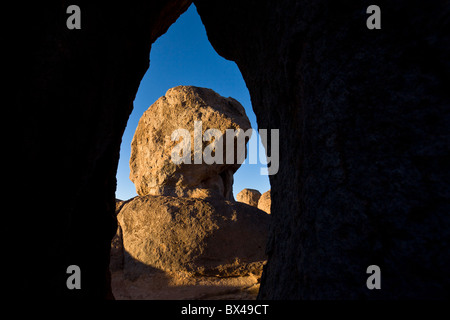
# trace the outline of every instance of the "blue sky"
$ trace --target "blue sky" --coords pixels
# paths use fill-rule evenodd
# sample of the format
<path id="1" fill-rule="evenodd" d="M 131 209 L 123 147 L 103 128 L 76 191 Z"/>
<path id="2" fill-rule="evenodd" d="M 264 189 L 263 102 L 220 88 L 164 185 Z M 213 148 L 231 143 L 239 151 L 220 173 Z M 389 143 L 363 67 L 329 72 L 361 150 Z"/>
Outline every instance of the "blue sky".
<path id="1" fill-rule="evenodd" d="M 189 85 L 210 88 L 225 97 L 233 97 L 243 105 L 250 120 L 253 129 L 257 129 L 256 117 L 253 112 L 247 87 L 236 64 L 221 57 L 215 52 L 207 38 L 206 32 L 194 5 L 193 5 L 171 26 L 167 33 L 162 36 L 153 44 L 150 57 L 150 67 L 142 80 L 134 102 L 134 109 L 129 119 L 122 141 L 117 176 L 117 183 L 116 198 L 125 200 L 137 195 L 133 184 L 129 178 L 129 160 L 131 152 L 131 142 L 139 120 L 143 113 L 159 98 L 164 95 L 168 89 L 180 85 Z M 267 166 L 260 164 L 248 164 L 248 159 L 235 174 L 233 190 L 235 195 L 244 188 L 250 188 L 257 189 L 262 193 L 270 189 L 268 176 L 260 175 L 260 168 Z M 255 140 L 255 135 L 251 138 Z"/>

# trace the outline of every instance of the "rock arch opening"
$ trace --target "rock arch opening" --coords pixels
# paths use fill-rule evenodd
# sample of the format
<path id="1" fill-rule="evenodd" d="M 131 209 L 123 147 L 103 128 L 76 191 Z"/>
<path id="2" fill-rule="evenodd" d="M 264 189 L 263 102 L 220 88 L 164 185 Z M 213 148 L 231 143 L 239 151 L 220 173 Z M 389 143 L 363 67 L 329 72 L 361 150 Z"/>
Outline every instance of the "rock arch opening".
<path id="1" fill-rule="evenodd" d="M 219 56 L 210 45 L 194 4 L 151 46 L 150 67 L 142 80 L 123 136 L 117 174 L 116 207 L 119 223 L 118 232 L 112 241 L 111 264 L 113 294 L 119 299 L 144 298 L 148 299 L 169 298 L 184 298 L 229 297 L 255 298 L 259 284 L 267 235 L 270 209 L 270 197 L 265 196 L 262 210 L 257 209 L 259 204 L 238 195 L 239 191 L 253 190 L 261 194 L 269 195 L 270 183 L 267 175 L 261 174 L 267 166 L 263 146 L 257 131 L 256 118 L 252 109 L 249 94 L 241 74 L 234 62 L 227 61 Z M 168 161 L 172 151 L 165 145 L 174 130 L 191 126 L 194 119 L 202 120 L 204 134 L 206 129 L 246 129 L 253 128 L 252 138 L 246 144 L 252 144 L 252 150 L 246 151 L 258 153 L 262 161 L 251 163 L 247 157 L 242 165 L 204 165 L 192 164 L 186 169 L 175 169 Z M 164 225 L 143 225 L 132 219 L 137 215 L 144 219 L 152 219 L 152 218 L 172 220 Z M 141 279 L 133 285 L 138 290 L 130 290 L 127 282 Z M 176 107 L 165 102 L 178 99 Z M 130 234 L 139 229 L 140 235 L 136 238 Z M 173 170 L 180 170 L 180 176 L 176 179 Z M 163 172 L 170 172 L 170 178 L 162 177 Z M 162 233 L 159 229 L 168 229 L 169 233 Z M 199 255 L 193 251 L 205 251 Z M 229 220 L 225 224 L 218 220 Z M 153 257 L 148 251 L 154 250 Z"/>
<path id="2" fill-rule="evenodd" d="M 218 53 L 238 65 L 251 96 L 253 108 L 261 128 L 280 128 L 280 171 L 270 178 L 272 189 L 271 231 L 267 247 L 269 261 L 263 274 L 259 296 L 263 299 L 367 299 L 444 298 L 448 296 L 449 208 L 449 75 L 448 6 L 445 1 L 385 1 L 380 5 L 383 15 L 382 30 L 368 30 L 366 25 L 368 1 L 284 0 L 276 1 L 194 0 L 210 41 Z M 8 36 L 13 74 L 11 78 L 13 103 L 7 118 L 20 121 L 20 130 L 11 135 L 14 140 L 7 152 L 11 202 L 19 204 L 18 213 L 11 215 L 21 241 L 13 249 L 10 266 L 16 297 L 26 293 L 37 299 L 72 298 L 106 298 L 110 292 L 108 274 L 110 243 L 116 229 L 114 213 L 115 180 L 121 139 L 139 83 L 148 67 L 148 57 L 151 45 L 191 3 L 187 0 L 155 0 L 151 1 L 111 3 L 105 6 L 93 1 L 79 1 L 82 17 L 81 30 L 67 30 L 67 2 L 10 2 L 7 11 L 14 25 Z M 381 266 L 382 290 L 367 290 L 365 270 L 373 264 Z M 66 268 L 76 264 L 82 272 L 82 290 L 68 290 Z"/>
<path id="3" fill-rule="evenodd" d="M 232 97 L 240 102 L 244 107 L 253 129 L 257 131 L 258 127 L 256 117 L 252 108 L 249 92 L 238 68 L 234 62 L 226 60 L 218 55 L 208 41 L 205 30 L 193 3 L 189 8 L 152 46 L 150 57 L 150 66 L 140 84 L 134 103 L 134 108 L 128 119 L 127 126 L 122 137 L 117 175 L 117 181 L 116 198 L 125 200 L 137 195 L 135 191 L 135 187 L 129 178 L 129 160 L 131 152 L 131 142 L 139 120 L 144 112 L 158 99 L 164 95 L 168 89 L 181 85 L 190 85 L 212 89 L 224 97 Z M 234 176 L 234 196 L 244 188 L 250 188 L 257 189 L 262 193 L 270 189 L 270 182 L 268 176 L 260 174 L 260 169 L 268 167 L 260 156 L 256 164 L 250 166 L 248 158 Z M 259 137 L 256 132 L 251 138 L 257 140 L 258 154 L 264 148 Z"/>

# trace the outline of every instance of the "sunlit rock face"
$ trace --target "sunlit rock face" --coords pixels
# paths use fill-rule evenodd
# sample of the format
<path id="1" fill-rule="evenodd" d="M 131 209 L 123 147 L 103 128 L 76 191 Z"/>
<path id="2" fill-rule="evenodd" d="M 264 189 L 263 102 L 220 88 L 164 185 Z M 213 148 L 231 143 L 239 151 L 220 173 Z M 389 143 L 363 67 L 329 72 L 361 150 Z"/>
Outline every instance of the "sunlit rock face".
<path id="1" fill-rule="evenodd" d="M 228 150 L 232 151 L 237 156 L 240 151 L 245 160 L 246 148 L 246 140 L 243 134 L 252 127 L 242 105 L 233 98 L 225 98 L 210 89 L 191 86 L 178 86 L 167 91 L 166 95 L 157 100 L 142 116 L 134 135 L 131 146 L 130 169 L 130 179 L 134 182 L 138 195 L 158 195 L 181 196 L 201 198 L 212 197 L 221 197 L 228 200 L 232 199 L 233 174 L 240 166 L 242 162 L 234 161 L 227 161 Z M 239 138 L 226 140 L 226 130 L 242 134 L 242 144 L 238 146 Z M 182 157 L 184 161 L 177 162 L 178 158 L 174 158 L 174 152 L 177 157 Z M 178 150 L 182 146 L 187 142 L 186 148 Z M 218 133 L 208 136 L 208 132 Z M 218 156 L 220 148 L 222 156 Z"/>

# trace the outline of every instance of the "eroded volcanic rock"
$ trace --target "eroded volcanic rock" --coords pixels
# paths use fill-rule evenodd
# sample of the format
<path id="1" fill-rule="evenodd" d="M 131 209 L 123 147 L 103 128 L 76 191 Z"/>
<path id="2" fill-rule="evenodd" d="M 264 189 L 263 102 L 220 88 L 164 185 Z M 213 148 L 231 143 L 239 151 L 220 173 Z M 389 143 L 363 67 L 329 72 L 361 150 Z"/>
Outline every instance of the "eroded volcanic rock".
<path id="1" fill-rule="evenodd" d="M 221 277 L 242 277 L 250 274 L 259 276 L 266 260 L 265 249 L 270 217 L 256 207 L 257 195 L 252 198 L 253 206 L 233 201 L 232 195 L 233 174 L 239 167 L 240 163 L 226 164 L 226 140 L 223 149 L 224 163 L 194 163 L 195 153 L 191 154 L 191 163 L 175 164 L 171 158 L 172 149 L 179 142 L 171 139 L 172 131 L 182 128 L 194 132 L 194 121 L 202 120 L 202 135 L 208 129 L 218 129 L 224 135 L 227 129 L 250 129 L 250 124 L 243 108 L 235 99 L 222 97 L 210 89 L 187 86 L 180 86 L 170 90 L 147 110 L 141 118 L 132 143 L 132 153 L 130 161 L 131 177 L 140 195 L 128 201 L 118 201 L 116 205 L 119 228 L 112 244 L 111 255 L 111 270 L 123 270 L 127 279 L 135 279 L 157 273 L 176 274 L 187 273 L 192 277 L 212 276 Z M 191 135 L 192 145 L 196 139 Z M 212 142 L 206 141 L 203 148 Z"/>
<path id="2" fill-rule="evenodd" d="M 258 200 L 260 199 L 261 195 L 261 194 L 258 190 L 245 188 L 236 195 L 236 200 L 243 203 L 256 207 L 258 206 Z"/>
<path id="3" fill-rule="evenodd" d="M 199 164 L 194 164 L 194 130 L 195 121 L 202 121 L 201 136 L 208 129 L 218 129 L 223 134 L 229 129 L 239 129 L 246 130 L 252 128 L 244 109 L 240 103 L 232 98 L 224 98 L 210 89 L 188 86 L 179 86 L 168 90 L 165 96 L 157 100 L 141 117 L 132 142 L 130 164 L 130 178 L 134 183 L 139 196 L 152 195 L 187 196 L 194 197 L 222 196 L 227 199 L 231 200 L 232 194 L 232 175 L 240 166 L 235 160 L 233 164 L 226 164 L 224 160 L 222 164 L 206 164 L 204 160 Z M 176 129 L 187 129 L 191 136 L 191 163 L 175 164 L 172 160 L 172 151 L 181 140 L 172 141 L 171 136 Z M 223 142 L 223 156 L 225 161 L 226 153 L 226 142 Z M 201 151 L 212 142 L 203 141 Z"/>
<path id="4" fill-rule="evenodd" d="M 257 206 L 257 208 L 269 214 L 271 213 L 271 190 L 268 191 L 264 193 L 263 193 L 259 199 Z"/>
<path id="5" fill-rule="evenodd" d="M 147 195 L 142 197 L 137 197 L 125 204 L 118 215 L 118 219 L 123 235 L 123 245 L 125 254 L 124 265 L 124 273 L 131 277 L 135 277 L 156 270 L 162 270 L 168 272 L 185 271 L 197 275 L 217 276 L 221 277 L 232 276 L 243 276 L 250 273 L 259 274 L 266 259 L 265 248 L 269 220 L 270 216 L 264 214 L 256 208 L 241 203 L 228 201 L 221 199 L 201 199 L 182 197 L 160 196 Z"/>

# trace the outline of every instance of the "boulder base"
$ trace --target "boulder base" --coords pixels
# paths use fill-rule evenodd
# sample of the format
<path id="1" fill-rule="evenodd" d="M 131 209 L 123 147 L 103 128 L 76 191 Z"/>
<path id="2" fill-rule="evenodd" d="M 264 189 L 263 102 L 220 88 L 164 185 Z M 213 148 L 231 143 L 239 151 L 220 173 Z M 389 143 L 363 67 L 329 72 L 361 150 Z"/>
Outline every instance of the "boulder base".
<path id="1" fill-rule="evenodd" d="M 207 199 L 181 198 L 166 196 L 149 196 L 137 197 L 125 204 L 117 216 L 122 231 L 124 255 L 124 272 L 130 276 L 135 276 L 157 270 L 172 272 L 183 271 L 198 275 L 226 277 L 260 273 L 263 265 L 266 260 L 265 249 L 269 221 L 269 217 L 256 208 L 240 203 L 236 203 L 218 199 Z"/>

